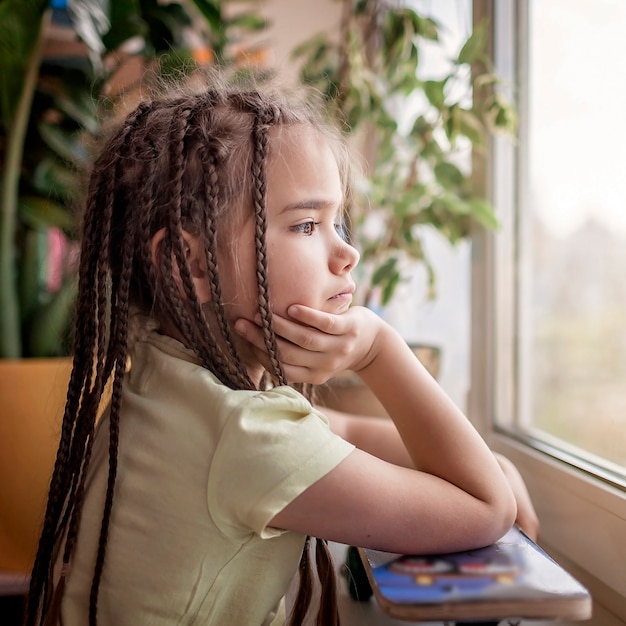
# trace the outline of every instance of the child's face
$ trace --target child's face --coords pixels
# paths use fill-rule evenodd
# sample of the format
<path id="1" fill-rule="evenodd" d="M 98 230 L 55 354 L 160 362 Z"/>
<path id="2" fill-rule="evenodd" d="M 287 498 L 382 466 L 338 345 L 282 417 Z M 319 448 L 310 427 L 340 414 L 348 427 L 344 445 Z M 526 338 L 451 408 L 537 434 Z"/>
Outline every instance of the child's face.
<path id="1" fill-rule="evenodd" d="M 341 238 L 342 223 L 341 212 L 343 193 L 337 162 L 325 138 L 312 128 L 304 126 L 273 128 L 270 132 L 270 158 L 267 165 L 267 231 L 268 277 L 272 313 L 287 317 L 287 308 L 293 304 L 301 304 L 330 313 L 341 314 L 349 309 L 355 285 L 350 273 L 359 261 L 359 253 Z M 257 312 L 256 264 L 254 242 L 254 219 L 249 219 L 240 232 L 237 275 L 228 281 L 232 294 L 230 298 L 224 293 L 231 319 L 241 317 L 253 320 Z"/>
<path id="2" fill-rule="evenodd" d="M 327 312 L 338 314 L 345 312 L 351 304 L 354 284 L 351 274 L 359 259 L 359 253 L 342 239 L 343 225 L 342 221 L 343 191 L 336 159 L 324 137 L 310 127 L 276 128 L 271 135 L 273 158 L 268 162 L 267 179 L 267 232 L 268 266 L 272 311 L 284 317 L 291 304 L 302 304 Z"/>

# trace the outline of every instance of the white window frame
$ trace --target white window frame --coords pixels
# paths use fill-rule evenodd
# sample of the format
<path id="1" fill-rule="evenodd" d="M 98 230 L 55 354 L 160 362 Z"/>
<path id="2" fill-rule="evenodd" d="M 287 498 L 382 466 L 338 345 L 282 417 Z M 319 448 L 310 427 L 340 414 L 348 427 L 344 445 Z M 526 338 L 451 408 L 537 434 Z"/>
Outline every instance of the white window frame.
<path id="1" fill-rule="evenodd" d="M 600 626 L 626 625 L 626 490 L 597 473 L 574 463 L 572 459 L 530 439 L 517 436 L 496 426 L 517 414 L 524 400 L 523 381 L 519 381 L 519 363 L 525 356 L 516 342 L 517 332 L 525 322 L 516 305 L 517 299 L 526 297 L 516 286 L 525 284 L 523 277 L 529 266 L 516 235 L 515 206 L 523 206 L 524 185 L 516 183 L 524 178 L 525 145 L 522 139 L 517 145 L 503 137 L 493 140 L 487 164 L 476 161 L 476 169 L 498 210 L 501 226 L 497 233 L 477 232 L 472 240 L 472 292 L 471 377 L 468 411 L 470 417 L 494 449 L 509 457 L 519 468 L 528 486 L 541 522 L 541 544 L 588 587 L 594 598 L 594 619 L 589 624 Z M 490 43 L 497 74 L 508 79 L 511 85 L 523 84 L 527 69 L 523 64 L 528 18 L 527 0 L 500 0 L 492 2 L 474 1 L 475 24 L 487 17 L 492 27 Z M 525 106 L 523 89 L 515 94 L 521 112 Z M 520 116 L 520 138 L 524 137 L 524 115 Z"/>

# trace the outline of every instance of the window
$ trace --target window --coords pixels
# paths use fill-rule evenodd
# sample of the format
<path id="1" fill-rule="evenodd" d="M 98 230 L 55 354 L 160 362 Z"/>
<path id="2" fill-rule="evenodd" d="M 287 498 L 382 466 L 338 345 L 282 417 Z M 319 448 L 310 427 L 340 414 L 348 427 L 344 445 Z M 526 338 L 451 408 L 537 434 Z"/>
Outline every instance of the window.
<path id="1" fill-rule="evenodd" d="M 529 2 L 525 52 L 526 80 L 520 87 L 524 91 L 521 136 L 524 171 L 520 176 L 516 219 L 519 268 L 518 299 L 518 398 L 515 428 L 594 466 L 619 480 L 626 476 L 626 253 L 626 119 L 622 112 L 626 98 L 626 66 L 622 63 L 626 48 L 626 5 L 620 0 L 548 0 Z"/>
<path id="2" fill-rule="evenodd" d="M 497 235 L 479 235 L 473 253 L 472 392 L 469 413 L 491 438 L 492 445 L 514 460 L 526 478 L 542 522 L 542 542 L 589 586 L 598 604 L 594 624 L 622 624 L 626 622 L 626 330 L 626 180 L 626 118 L 622 111 L 626 97 L 626 67 L 622 61 L 626 39 L 626 4 L 618 0 L 501 0 L 492 6 L 493 46 L 497 73 L 509 78 L 511 95 L 517 99 L 520 116 L 519 140 L 515 143 L 502 138 L 495 140 L 487 178 L 503 225 Z M 488 10 L 481 1 L 474 9 Z"/>

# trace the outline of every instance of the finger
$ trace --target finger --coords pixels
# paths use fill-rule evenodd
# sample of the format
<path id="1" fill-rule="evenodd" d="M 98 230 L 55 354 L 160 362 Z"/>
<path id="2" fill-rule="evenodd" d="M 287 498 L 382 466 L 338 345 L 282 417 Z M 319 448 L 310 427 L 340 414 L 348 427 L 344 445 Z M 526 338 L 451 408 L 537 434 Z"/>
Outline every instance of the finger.
<path id="1" fill-rule="evenodd" d="M 291 305 L 288 310 L 290 318 L 300 323 L 317 329 L 327 334 L 338 335 L 343 334 L 351 327 L 352 323 L 351 317 L 345 314 L 341 315 L 336 315 L 301 305 Z"/>
<path id="2" fill-rule="evenodd" d="M 277 346 L 284 374 L 290 383 L 309 383 L 318 385 L 327 382 L 334 374 L 333 361 L 322 354 L 301 348 L 289 342 L 278 339 Z M 273 366 L 267 353 L 261 329 L 249 321 L 236 324 L 237 331 L 247 342 L 254 358 L 271 374 Z"/>
<path id="3" fill-rule="evenodd" d="M 262 329 L 256 324 L 249 320 L 244 318 L 241 318 L 235 321 L 234 328 L 236 333 L 254 347 L 265 352 L 265 344 Z"/>
<path id="4" fill-rule="evenodd" d="M 284 328 L 289 329 L 288 333 L 290 337 L 286 339 L 280 336 L 276 338 L 278 352 L 284 367 L 294 367 L 296 371 L 314 369 L 326 369 L 323 364 L 327 358 L 324 354 L 323 339 L 310 340 L 311 333 L 324 334 L 312 329 L 306 329 L 297 323 L 285 321 Z M 235 330 L 248 344 L 257 359 L 266 367 L 270 364 L 262 329 L 257 325 L 249 320 L 243 318 L 235 322 Z M 300 373 L 296 375 L 299 379 L 304 374 Z M 305 334 L 300 337 L 304 328 Z M 299 345 L 296 341 L 300 341 L 303 345 Z"/>

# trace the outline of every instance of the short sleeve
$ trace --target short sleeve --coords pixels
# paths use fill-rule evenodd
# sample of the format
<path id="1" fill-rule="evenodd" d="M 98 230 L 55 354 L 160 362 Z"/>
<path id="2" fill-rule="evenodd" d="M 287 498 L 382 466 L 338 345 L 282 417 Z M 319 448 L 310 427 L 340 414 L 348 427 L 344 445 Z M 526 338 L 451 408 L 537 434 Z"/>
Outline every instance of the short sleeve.
<path id="1" fill-rule="evenodd" d="M 302 492 L 333 469 L 353 451 L 354 446 L 333 433 L 329 427 L 327 419 L 300 394 L 290 387 L 282 386 L 268 391 L 242 395 L 242 401 L 232 407 L 216 449 L 209 473 L 208 494 L 209 511 L 214 522 L 225 535 L 240 537 L 252 531 L 262 537 L 270 537 L 280 532 L 267 526 L 271 519 Z"/>

